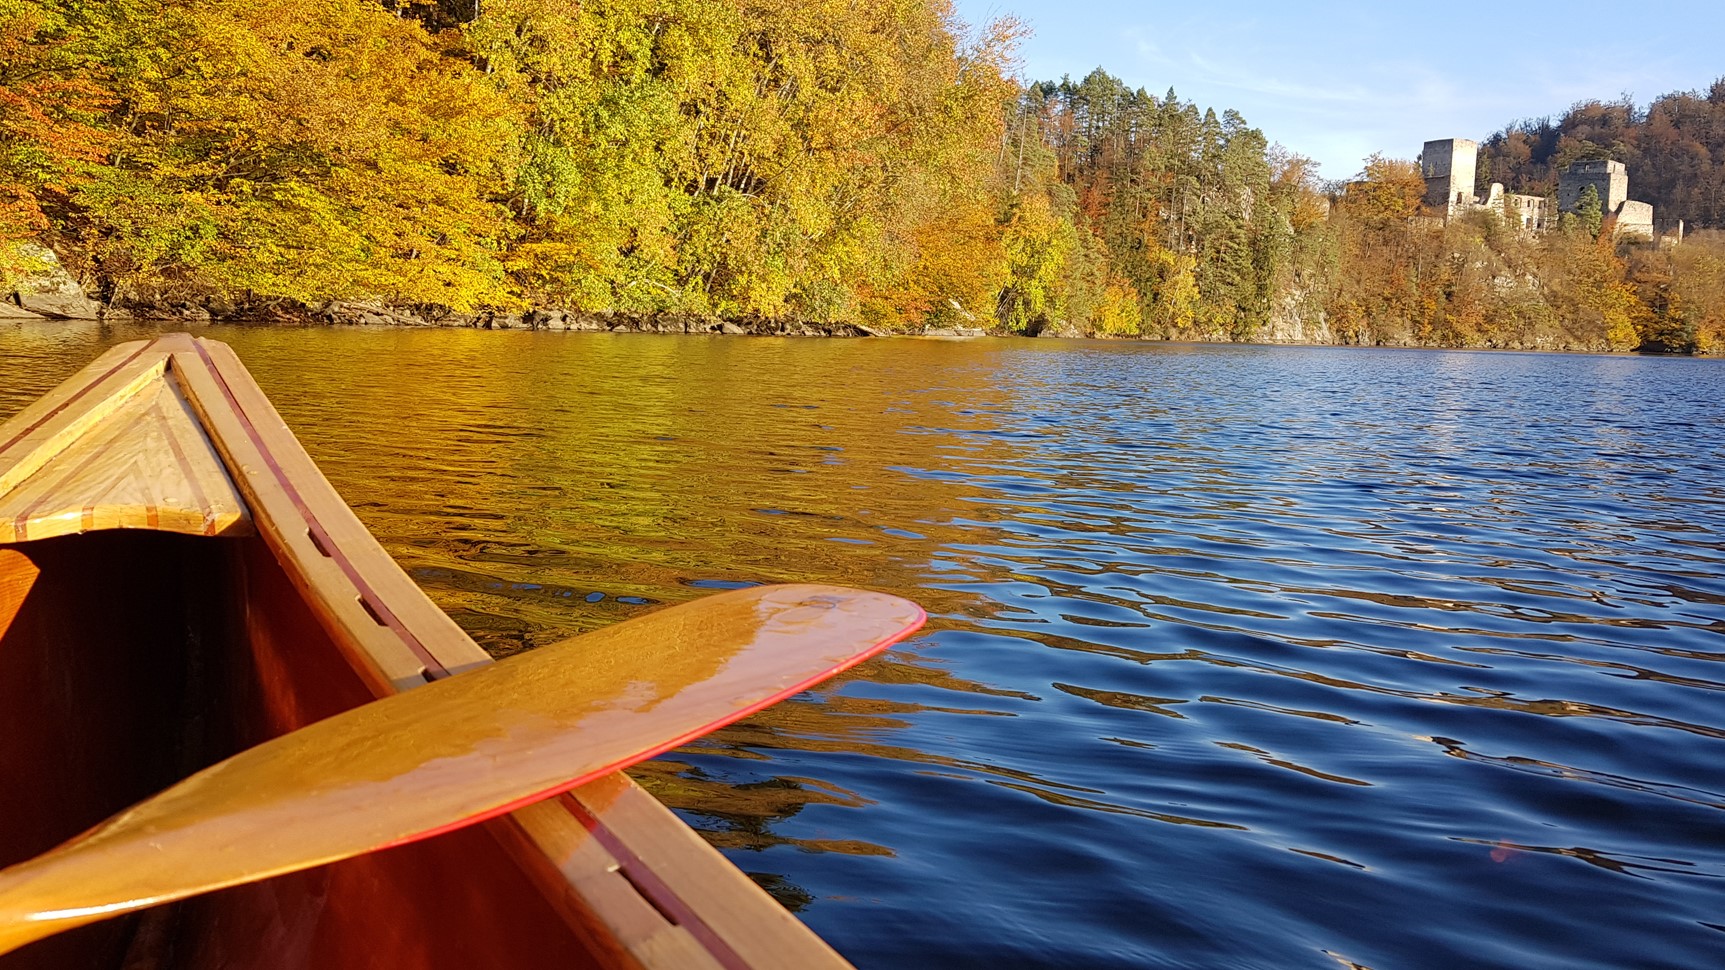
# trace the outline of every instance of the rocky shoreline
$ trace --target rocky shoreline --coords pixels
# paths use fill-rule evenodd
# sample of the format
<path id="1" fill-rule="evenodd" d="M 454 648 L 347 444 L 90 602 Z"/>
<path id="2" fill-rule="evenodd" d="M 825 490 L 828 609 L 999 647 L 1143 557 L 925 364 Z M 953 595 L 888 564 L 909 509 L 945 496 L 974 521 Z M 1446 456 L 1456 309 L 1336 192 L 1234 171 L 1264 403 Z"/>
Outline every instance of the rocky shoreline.
<path id="1" fill-rule="evenodd" d="M 64 298 L 50 300 L 13 293 L 0 300 L 0 320 L 147 320 L 199 323 L 226 322 L 310 327 L 343 326 L 415 328 L 468 328 L 473 329 L 829 337 L 880 337 L 897 335 L 858 324 L 760 320 L 731 320 L 677 312 L 643 314 L 614 311 L 587 313 L 551 308 L 515 313 L 488 311 L 466 314 L 439 308 L 404 308 L 336 301 L 321 307 L 243 307 L 215 311 L 199 305 L 175 305 L 126 308 L 103 306 L 92 301 Z M 932 328 L 919 335 L 969 338 L 986 334 L 981 329 Z"/>
<path id="2" fill-rule="evenodd" d="M 833 337 L 878 337 L 892 334 L 855 323 L 720 318 L 683 312 L 634 313 L 619 311 L 581 312 L 558 308 L 538 308 L 519 313 L 493 310 L 465 313 L 434 306 L 397 307 L 379 302 L 333 301 L 317 308 L 295 303 L 210 299 L 199 302 L 104 304 L 94 299 L 60 265 L 50 249 L 35 243 L 24 243 L 23 256 L 39 268 L 0 293 L 0 320 L 93 320 L 128 319 L 191 322 L 238 322 L 304 326 L 452 327 L 477 329 Z M 929 336 L 967 337 L 984 335 L 980 328 L 942 328 L 924 332 Z"/>
<path id="3" fill-rule="evenodd" d="M 63 269 L 44 246 L 33 255 L 44 268 L 0 293 L 0 321 L 133 319 L 202 323 L 225 322 L 311 327 L 336 326 L 724 335 L 827 337 L 868 337 L 913 336 L 958 339 L 988 336 L 987 329 L 972 327 L 928 327 L 913 333 L 883 331 L 854 323 L 721 318 L 677 311 L 641 313 L 621 311 L 581 312 L 558 308 L 538 308 L 519 313 L 493 310 L 465 313 L 434 306 L 393 306 L 379 302 L 333 301 L 317 308 L 295 303 L 208 299 L 201 302 L 103 304 L 94 299 Z M 1271 334 L 1267 342 L 1278 344 L 1336 345 L 1327 333 L 1300 332 Z M 1481 346 L 1469 349 L 1593 353 L 1607 350 L 1603 347 L 1542 345 L 1532 346 Z M 1036 336 L 1087 338 L 1099 335 L 1050 327 Z M 1428 346 L 1411 340 L 1384 346 L 1419 347 Z"/>
<path id="4" fill-rule="evenodd" d="M 442 307 L 402 307 L 339 300 L 317 308 L 293 304 L 157 304 L 114 307 L 96 303 L 81 292 L 56 291 L 0 293 L 0 322 L 64 320 L 121 320 L 256 324 L 295 327 L 458 328 L 497 330 L 853 338 L 912 337 L 967 339 L 994 335 L 985 329 L 972 327 L 928 327 L 912 332 L 883 331 L 852 323 L 720 318 L 683 312 L 636 313 L 621 311 L 580 312 L 557 308 L 539 308 L 520 313 L 491 310 L 465 314 Z M 1512 344 L 1503 346 L 1479 346 L 1465 349 L 1535 352 L 1578 353 L 1609 352 L 1605 347 Z M 1131 341 L 1144 338 L 1123 338 L 1050 328 L 1032 336 Z M 1332 340 L 1272 339 L 1263 342 L 1278 345 L 1341 346 Z M 1372 346 L 1440 349 L 1413 340 Z"/>
<path id="5" fill-rule="evenodd" d="M 0 297 L 0 320 L 89 320 L 134 319 L 199 323 L 220 322 L 267 323 L 288 326 L 355 326 L 474 329 L 830 337 L 877 337 L 894 335 L 859 324 L 755 319 L 726 319 L 681 312 L 635 313 L 618 311 L 580 312 L 557 308 L 539 308 L 520 313 L 487 310 L 467 314 L 440 307 L 399 307 L 376 303 L 335 301 L 319 307 L 274 303 L 266 305 L 221 302 L 108 306 L 91 299 L 70 277 L 56 273 L 37 275 Z M 985 335 L 982 329 L 935 328 L 922 333 L 927 336 L 966 337 Z"/>
<path id="6" fill-rule="evenodd" d="M 453 327 L 494 330 L 510 330 L 795 336 L 852 337 L 886 336 L 890 334 L 857 324 L 720 318 L 683 312 L 634 313 L 619 311 L 581 312 L 558 308 L 539 308 L 520 313 L 496 311 L 461 313 L 441 308 L 402 308 L 338 301 L 312 311 L 310 322 L 331 325 L 418 327 Z"/>

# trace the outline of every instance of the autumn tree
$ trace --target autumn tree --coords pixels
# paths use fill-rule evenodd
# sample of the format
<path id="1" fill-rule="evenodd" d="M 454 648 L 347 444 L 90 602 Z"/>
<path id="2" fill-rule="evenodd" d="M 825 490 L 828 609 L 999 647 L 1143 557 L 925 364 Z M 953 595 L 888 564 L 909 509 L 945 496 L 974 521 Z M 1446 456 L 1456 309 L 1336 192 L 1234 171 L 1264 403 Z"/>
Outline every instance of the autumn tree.
<path id="1" fill-rule="evenodd" d="M 1551 294 L 1550 298 L 1558 317 L 1578 340 L 1587 345 L 1614 350 L 1632 350 L 1643 342 L 1642 334 L 1651 322 L 1650 313 L 1626 278 L 1626 261 L 1618 254 L 1610 233 L 1601 233 L 1596 239 L 1580 231 L 1554 234 L 1548 242 L 1545 271 L 1541 274 Z"/>
<path id="2" fill-rule="evenodd" d="M 892 331 L 951 324 L 1159 339 L 1277 340 L 1293 333 L 1344 342 L 1453 346 L 1712 347 L 1724 331 L 1717 241 L 1703 233 L 1673 250 L 1615 244 L 1597 196 L 1584 196 L 1574 232 L 1532 236 L 1490 212 L 1426 212 L 1418 167 L 1374 154 L 1352 183 L 1325 188 L 1310 161 L 1280 150 L 1239 114 L 1137 89 L 1104 71 L 1026 85 L 1013 81 L 1016 23 L 967 28 L 947 0 L 741 0 L 723 5 L 683 0 L 225 0 L 0 0 L 0 276 L 16 272 L 17 240 L 41 239 L 105 298 L 242 311 L 358 300 L 462 312 L 549 304 L 582 311 L 673 312 L 773 321 L 846 321 Z M 1568 160 L 1612 156 L 1635 166 L 1639 195 L 1700 225 L 1725 223 L 1725 80 L 1706 91 L 1665 96 L 1644 110 L 1627 101 L 1578 103 L 1561 119 L 1520 123 L 1488 139 L 1480 170 L 1522 192 L 1549 193 Z"/>
<path id="3" fill-rule="evenodd" d="M 1638 246 L 1630 249 L 1626 279 L 1647 311 L 1640 349 L 1668 352 L 1717 354 L 1725 352 L 1725 235 L 1717 230 L 1703 230 L 1688 236 L 1681 245 L 1656 247 Z"/>
<path id="4" fill-rule="evenodd" d="M 505 162 L 495 151 L 508 119 L 503 105 L 476 82 L 479 75 L 444 52 L 417 24 L 350 0 L 196 0 L 168 6 L 136 0 L 66 5 L 60 10 L 68 52 L 106 92 L 109 154 L 103 164 L 86 168 L 80 188 L 57 215 L 58 228 L 80 265 L 126 295 L 145 300 L 231 299 L 311 303 L 340 298 L 435 304 L 461 309 L 513 301 L 502 272 L 501 251 L 510 231 L 503 211 L 488 200 Z"/>
<path id="5" fill-rule="evenodd" d="M 947 3 L 910 0 L 859 7 L 834 1 L 757 0 L 726 6 L 680 0 L 496 0 L 467 30 L 495 82 L 528 118 L 518 141 L 522 160 L 510 202 L 528 231 L 511 260 L 517 275 L 536 298 L 584 309 L 689 310 L 726 316 L 869 319 L 890 327 L 915 325 L 930 315 L 992 313 L 1006 262 L 993 192 L 1003 107 L 1017 94 L 1003 73 L 1013 34 L 1008 23 L 967 44 Z"/>
<path id="6" fill-rule="evenodd" d="M 1424 182 L 1415 163 L 1372 155 L 1357 178 L 1345 186 L 1332 218 L 1336 225 L 1338 263 L 1328 308 L 1335 336 L 1345 342 L 1378 342 L 1386 332 L 1404 340 L 1417 329 L 1417 320 L 1423 315 L 1419 291 L 1421 256 L 1429 263 L 1431 227 L 1414 224 L 1424 196 Z"/>
<path id="7" fill-rule="evenodd" d="M 1518 122 L 1487 138 L 1481 145 L 1480 169 L 1513 191 L 1538 195 L 1554 194 L 1562 167 L 1580 158 L 1613 158 L 1631 167 L 1634 197 L 1652 203 L 1658 212 L 1685 219 L 1691 226 L 1725 228 L 1725 78 L 1703 90 L 1669 93 L 1640 108 L 1628 99 L 1580 101 L 1561 116 Z"/>
<path id="8" fill-rule="evenodd" d="M 112 136 L 100 126 L 111 96 L 103 86 L 85 72 L 69 35 L 69 11 L 62 6 L 19 0 L 0 0 L 0 283 L 20 271 L 31 269 L 15 242 L 53 232 L 51 215 L 66 210 L 94 167 L 106 157 Z"/>
<path id="9" fill-rule="evenodd" d="M 999 293 L 995 315 L 998 322 L 1008 333 L 1038 333 L 1068 319 L 1073 309 L 1074 265 L 1081 256 L 1081 234 L 1074 222 L 1076 199 L 1068 186 L 1057 177 L 1056 159 L 1043 134 L 1049 118 L 1048 89 L 1033 85 L 1014 102 L 1006 123 L 999 154 L 999 186 L 1005 198 L 1002 220 L 1002 242 L 1006 257 L 1006 280 Z"/>

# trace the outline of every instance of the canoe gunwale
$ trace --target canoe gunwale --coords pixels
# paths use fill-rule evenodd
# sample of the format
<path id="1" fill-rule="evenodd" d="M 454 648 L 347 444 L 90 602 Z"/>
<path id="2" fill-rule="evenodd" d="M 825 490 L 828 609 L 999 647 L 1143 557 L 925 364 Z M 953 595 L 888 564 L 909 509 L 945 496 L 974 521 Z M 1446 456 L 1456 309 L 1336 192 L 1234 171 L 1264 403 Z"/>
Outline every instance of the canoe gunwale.
<path id="1" fill-rule="evenodd" d="M 158 380 L 171 379 L 198 418 L 248 509 L 258 536 L 372 696 L 383 697 L 493 660 L 406 575 L 336 492 L 236 356 L 224 343 L 170 333 L 152 341 L 118 345 L 56 390 L 0 427 L 0 496 L 27 448 L 38 468 L 122 402 Z M 621 772 L 482 825 L 572 928 L 592 938 L 610 965 L 654 970 L 776 968 L 795 970 L 849 967 L 847 962 L 652 796 Z"/>
<path id="2" fill-rule="evenodd" d="M 429 658 L 439 673 L 449 670 L 405 625 L 380 623 L 380 616 L 396 617 L 406 609 L 392 608 L 374 587 L 392 571 L 412 584 L 338 496 L 229 349 L 220 344 L 215 354 L 202 342 L 173 351 L 171 371 L 198 414 L 252 512 L 257 531 L 376 697 L 426 683 Z M 439 626 L 442 638 L 466 640 L 465 634 L 430 603 L 411 603 L 427 624 Z M 475 644 L 469 664 L 487 659 Z"/>

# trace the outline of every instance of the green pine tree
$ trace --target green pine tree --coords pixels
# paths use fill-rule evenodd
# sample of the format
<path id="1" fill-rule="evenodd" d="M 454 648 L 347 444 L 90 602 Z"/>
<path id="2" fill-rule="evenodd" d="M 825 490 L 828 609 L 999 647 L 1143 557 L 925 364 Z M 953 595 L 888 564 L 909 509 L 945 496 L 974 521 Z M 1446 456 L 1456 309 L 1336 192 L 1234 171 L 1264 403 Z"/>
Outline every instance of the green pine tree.
<path id="1" fill-rule="evenodd" d="M 1575 214 L 1581 227 L 1585 228 L 1591 236 L 1597 238 L 1601 230 L 1603 222 L 1603 208 L 1598 192 L 1594 186 L 1588 185 L 1581 192 L 1576 205 Z"/>

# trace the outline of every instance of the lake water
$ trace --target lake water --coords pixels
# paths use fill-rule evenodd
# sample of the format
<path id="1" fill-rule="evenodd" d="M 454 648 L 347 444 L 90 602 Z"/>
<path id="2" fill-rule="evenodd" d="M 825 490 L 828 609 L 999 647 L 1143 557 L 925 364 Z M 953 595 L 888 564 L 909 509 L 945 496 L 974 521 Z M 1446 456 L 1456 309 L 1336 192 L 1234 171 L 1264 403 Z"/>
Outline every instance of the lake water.
<path id="1" fill-rule="evenodd" d="M 508 654 L 723 587 L 794 579 L 866 586 L 918 599 L 932 615 L 927 631 L 842 679 L 638 770 L 637 777 L 860 967 L 1703 968 L 1725 965 L 1725 368 L 1719 360 L 1022 341 L 865 341 L 211 327 L 200 332 L 231 342 L 343 495 L 436 601 L 493 653 Z M 0 417 L 10 413 L 134 329 L 0 325 Z"/>

